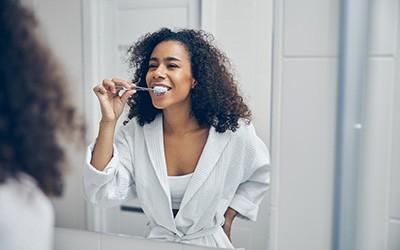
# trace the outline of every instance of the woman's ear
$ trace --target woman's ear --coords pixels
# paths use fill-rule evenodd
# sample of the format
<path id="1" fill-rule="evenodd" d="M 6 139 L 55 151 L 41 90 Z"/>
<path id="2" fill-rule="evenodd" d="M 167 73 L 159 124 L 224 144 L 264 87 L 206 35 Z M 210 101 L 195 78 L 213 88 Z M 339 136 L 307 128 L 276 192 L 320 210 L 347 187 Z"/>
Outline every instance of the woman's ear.
<path id="1" fill-rule="evenodd" d="M 191 89 L 194 89 L 196 87 L 197 83 L 195 79 L 193 79 L 191 87 Z"/>

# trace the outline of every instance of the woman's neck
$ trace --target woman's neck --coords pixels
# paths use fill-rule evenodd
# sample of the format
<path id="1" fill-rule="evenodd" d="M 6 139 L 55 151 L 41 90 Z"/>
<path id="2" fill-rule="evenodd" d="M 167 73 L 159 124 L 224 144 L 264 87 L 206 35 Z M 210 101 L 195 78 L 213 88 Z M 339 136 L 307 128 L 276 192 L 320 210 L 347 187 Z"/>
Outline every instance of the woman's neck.
<path id="1" fill-rule="evenodd" d="M 164 133 L 173 134 L 178 134 L 182 135 L 199 130 L 201 127 L 198 123 L 196 118 L 194 116 L 190 115 L 190 111 L 176 111 L 164 110 L 163 115 L 163 125 Z"/>

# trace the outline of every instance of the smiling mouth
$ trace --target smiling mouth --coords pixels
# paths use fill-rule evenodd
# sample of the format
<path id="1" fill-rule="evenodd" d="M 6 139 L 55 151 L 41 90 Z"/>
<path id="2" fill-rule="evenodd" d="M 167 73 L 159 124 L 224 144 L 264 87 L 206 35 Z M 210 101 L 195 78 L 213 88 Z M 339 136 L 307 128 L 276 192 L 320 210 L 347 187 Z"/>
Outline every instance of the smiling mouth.
<path id="1" fill-rule="evenodd" d="M 159 84 L 154 84 L 153 86 L 152 84 L 153 93 L 154 95 L 159 96 L 164 94 L 171 90 L 171 87 L 165 86 L 167 85 Z"/>

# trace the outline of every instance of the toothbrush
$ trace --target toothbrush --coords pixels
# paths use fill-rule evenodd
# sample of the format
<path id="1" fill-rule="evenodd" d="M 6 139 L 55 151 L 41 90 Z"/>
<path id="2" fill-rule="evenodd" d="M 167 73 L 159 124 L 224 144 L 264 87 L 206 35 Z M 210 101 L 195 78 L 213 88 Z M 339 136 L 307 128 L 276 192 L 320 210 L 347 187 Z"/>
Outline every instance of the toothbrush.
<path id="1" fill-rule="evenodd" d="M 131 90 L 142 91 L 152 91 L 156 94 L 162 94 L 167 92 L 168 90 L 168 88 L 163 86 L 156 86 L 152 88 L 149 88 L 137 86 L 138 87 L 131 88 Z M 125 89 L 124 87 L 123 89 Z"/>

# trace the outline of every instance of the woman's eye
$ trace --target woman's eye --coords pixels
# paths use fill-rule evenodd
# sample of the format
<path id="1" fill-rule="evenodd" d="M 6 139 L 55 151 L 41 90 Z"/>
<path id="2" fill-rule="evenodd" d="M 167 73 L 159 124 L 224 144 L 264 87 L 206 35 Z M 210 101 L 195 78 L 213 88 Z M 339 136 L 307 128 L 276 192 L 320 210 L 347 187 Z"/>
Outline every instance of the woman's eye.
<path id="1" fill-rule="evenodd" d="M 155 69 L 157 66 L 153 64 L 151 64 L 147 67 L 150 69 Z"/>
<path id="2" fill-rule="evenodd" d="M 168 67 L 172 68 L 176 68 L 179 66 L 175 64 L 169 64 Z"/>

